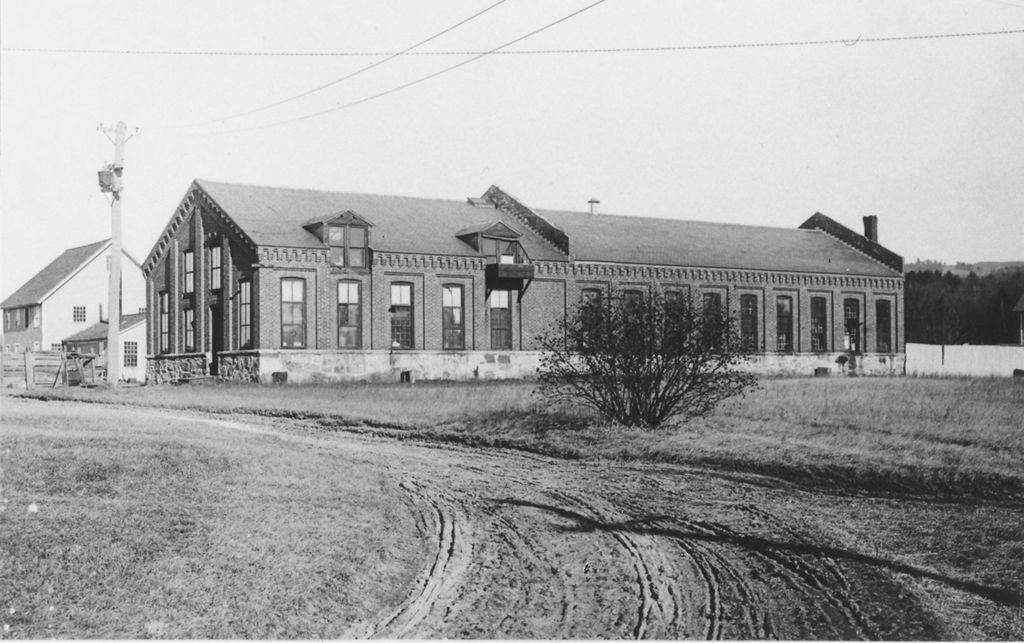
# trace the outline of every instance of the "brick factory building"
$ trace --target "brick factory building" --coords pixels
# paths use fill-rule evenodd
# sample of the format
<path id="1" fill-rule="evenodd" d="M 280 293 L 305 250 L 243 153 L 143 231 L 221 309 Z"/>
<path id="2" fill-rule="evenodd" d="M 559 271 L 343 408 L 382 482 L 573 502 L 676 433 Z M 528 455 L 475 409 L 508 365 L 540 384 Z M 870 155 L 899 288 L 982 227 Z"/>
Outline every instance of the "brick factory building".
<path id="1" fill-rule="evenodd" d="M 749 368 L 765 372 L 810 374 L 817 368 L 875 373 L 904 372 L 903 259 L 877 243 L 877 218 L 865 216 L 863 236 L 818 213 L 794 229 L 534 209 L 493 185 L 480 197 L 459 201 L 251 186 L 198 180 L 194 182 L 142 266 L 147 282 L 150 359 L 148 378 L 155 382 L 206 375 L 255 381 L 317 381 L 496 378 L 529 376 L 539 362 L 534 337 L 583 297 L 656 287 L 680 293 L 698 304 L 720 306 L 737 319 L 745 339 L 760 349 Z"/>

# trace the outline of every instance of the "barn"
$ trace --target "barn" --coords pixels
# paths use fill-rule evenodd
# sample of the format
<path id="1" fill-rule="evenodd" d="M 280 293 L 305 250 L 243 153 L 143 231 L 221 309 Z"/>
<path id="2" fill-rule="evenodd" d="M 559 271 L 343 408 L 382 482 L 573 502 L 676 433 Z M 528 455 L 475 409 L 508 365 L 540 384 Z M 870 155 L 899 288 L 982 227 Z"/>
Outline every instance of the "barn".
<path id="1" fill-rule="evenodd" d="M 583 297 L 658 287 L 704 305 L 718 306 L 738 319 L 745 339 L 760 350 L 748 367 L 763 372 L 808 374 L 820 368 L 868 373 L 902 373 L 905 358 L 903 258 L 879 244 L 877 217 L 864 217 L 864 233 L 858 233 L 818 212 L 795 228 L 752 226 L 532 208 L 495 185 L 478 197 L 450 200 L 284 188 L 195 180 L 143 263 L 149 311 L 149 380 L 157 382 L 208 375 L 250 381 L 325 381 L 528 377 L 538 364 L 535 337 Z"/>

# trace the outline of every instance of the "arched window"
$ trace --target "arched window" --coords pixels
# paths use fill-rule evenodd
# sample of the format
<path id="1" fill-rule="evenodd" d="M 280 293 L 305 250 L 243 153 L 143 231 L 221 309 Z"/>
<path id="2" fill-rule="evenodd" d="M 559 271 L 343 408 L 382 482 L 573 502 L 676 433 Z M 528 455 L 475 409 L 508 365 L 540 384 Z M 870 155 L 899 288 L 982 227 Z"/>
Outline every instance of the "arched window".
<path id="1" fill-rule="evenodd" d="M 361 313 L 360 286 L 359 282 L 349 281 L 339 281 L 338 286 L 338 348 L 356 349 L 361 347 Z"/>
<path id="2" fill-rule="evenodd" d="M 489 302 L 491 341 L 491 350 L 512 350 L 512 322 L 510 293 L 506 290 L 493 290 L 490 295 Z"/>
<path id="3" fill-rule="evenodd" d="M 793 337 L 793 301 L 791 296 L 777 296 L 777 321 L 776 325 L 777 337 L 777 352 L 793 352 L 794 348 Z"/>
<path id="4" fill-rule="evenodd" d="M 412 284 L 400 282 L 391 283 L 391 299 L 389 311 L 391 318 L 391 347 L 395 349 L 414 349 L 413 314 L 413 299 Z"/>
<path id="5" fill-rule="evenodd" d="M 465 350 L 464 291 L 463 286 L 454 284 L 447 284 L 442 286 L 442 332 L 443 348 L 447 350 Z"/>
<path id="6" fill-rule="evenodd" d="M 844 299 L 844 326 L 845 332 L 844 343 L 844 347 L 847 351 L 858 353 L 862 350 L 861 344 L 860 327 L 860 303 L 857 299 L 851 298 Z"/>
<path id="7" fill-rule="evenodd" d="M 758 331 L 758 303 L 757 296 L 752 294 L 745 294 L 740 296 L 740 327 L 742 347 L 746 350 L 751 351 L 757 351 L 759 348 Z"/>
<path id="8" fill-rule="evenodd" d="M 877 352 L 882 353 L 887 353 L 892 352 L 891 303 L 887 300 L 878 300 L 876 303 L 876 334 Z"/>
<path id="9" fill-rule="evenodd" d="M 811 349 L 815 352 L 828 352 L 828 306 L 826 297 L 812 297 L 810 302 L 811 338 Z"/>
<path id="10" fill-rule="evenodd" d="M 281 278 L 281 348 L 306 348 L 306 325 L 305 280 L 298 278 Z"/>

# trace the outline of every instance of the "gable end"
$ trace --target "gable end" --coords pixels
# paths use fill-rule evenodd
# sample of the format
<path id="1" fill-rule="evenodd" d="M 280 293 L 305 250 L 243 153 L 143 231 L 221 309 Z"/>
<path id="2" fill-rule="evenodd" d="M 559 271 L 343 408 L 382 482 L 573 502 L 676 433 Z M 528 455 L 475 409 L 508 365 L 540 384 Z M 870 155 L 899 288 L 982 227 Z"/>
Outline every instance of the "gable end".
<path id="1" fill-rule="evenodd" d="M 809 218 L 799 226 L 800 229 L 821 231 L 899 273 L 903 273 L 903 257 L 897 254 L 840 224 L 827 216 L 819 212 Z"/>

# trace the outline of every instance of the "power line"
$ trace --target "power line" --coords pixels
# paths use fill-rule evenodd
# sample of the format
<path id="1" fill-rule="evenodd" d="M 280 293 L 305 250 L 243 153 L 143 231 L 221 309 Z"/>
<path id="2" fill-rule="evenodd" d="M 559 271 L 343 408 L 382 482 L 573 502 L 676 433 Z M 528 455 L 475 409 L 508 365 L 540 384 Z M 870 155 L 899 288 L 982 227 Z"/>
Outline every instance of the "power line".
<path id="1" fill-rule="evenodd" d="M 260 107 L 236 114 L 197 124 L 199 126 L 217 123 L 264 111 L 310 95 L 343 82 L 375 68 L 410 52 L 414 49 L 431 41 L 467 23 L 502 4 L 508 0 L 499 0 L 493 4 L 431 36 L 412 45 L 399 52 L 387 55 L 387 57 L 356 70 L 346 75 L 314 88 L 278 101 Z"/>
<path id="2" fill-rule="evenodd" d="M 700 45 L 681 45 L 630 47 L 518 50 L 508 51 L 451 50 L 417 52 L 406 50 L 398 52 L 348 52 L 202 51 L 167 50 L 41 48 L 19 47 L 1 47 L 0 51 L 28 53 L 178 56 L 267 57 L 354 57 L 411 56 L 518 55 L 531 55 L 664 52 L 719 49 L 761 48 L 866 43 L 946 39 L 1024 34 L 1024 28 L 990 31 L 852 38 L 839 38 L 814 40 L 749 42 L 741 43 L 720 43 Z"/>
<path id="3" fill-rule="evenodd" d="M 596 1 L 580 9 L 517 38 L 506 42 L 490 50 L 476 54 L 473 57 L 417 79 L 364 98 L 313 113 L 264 125 L 232 130 L 232 132 L 242 132 L 263 129 L 292 123 L 317 117 L 365 103 L 397 92 L 435 78 L 478 60 L 486 56 L 540 33 L 572 18 L 606 1 L 607 0 L 596 0 Z"/>

